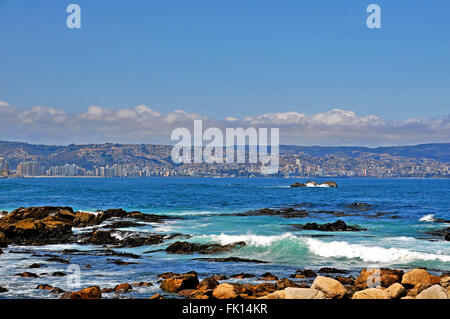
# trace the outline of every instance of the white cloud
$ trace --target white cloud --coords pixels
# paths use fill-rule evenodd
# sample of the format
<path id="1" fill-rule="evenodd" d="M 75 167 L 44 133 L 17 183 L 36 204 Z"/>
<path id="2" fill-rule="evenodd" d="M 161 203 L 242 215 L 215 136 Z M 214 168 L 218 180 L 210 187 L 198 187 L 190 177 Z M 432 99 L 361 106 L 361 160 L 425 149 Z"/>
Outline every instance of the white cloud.
<path id="1" fill-rule="evenodd" d="M 198 119 L 204 120 L 203 129 L 210 127 L 218 127 L 224 130 L 227 127 L 278 127 L 280 131 L 280 144 L 315 145 L 365 145 L 369 146 L 394 145 L 450 141 L 450 115 L 437 118 L 413 118 L 402 121 L 389 121 L 374 115 L 361 116 L 350 110 L 336 109 L 311 115 L 295 112 L 268 113 L 257 116 L 250 116 L 240 119 L 230 116 L 223 120 L 211 118 L 204 115 L 177 110 L 162 114 L 145 105 L 115 110 L 93 105 L 84 112 L 78 113 L 68 113 L 63 110 L 44 106 L 34 106 L 27 109 L 20 109 L 0 100 L 0 139 L 54 144 L 119 142 L 118 143 L 174 143 L 170 139 L 170 132 L 177 127 L 185 127 L 192 130 L 193 120 Z"/>

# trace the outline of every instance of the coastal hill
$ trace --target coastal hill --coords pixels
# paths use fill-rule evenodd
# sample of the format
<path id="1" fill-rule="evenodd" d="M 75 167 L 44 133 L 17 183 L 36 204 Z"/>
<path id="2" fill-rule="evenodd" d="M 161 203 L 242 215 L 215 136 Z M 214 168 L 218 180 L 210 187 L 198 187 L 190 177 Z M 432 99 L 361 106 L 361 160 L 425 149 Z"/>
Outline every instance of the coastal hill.
<path id="1" fill-rule="evenodd" d="M 39 161 L 48 166 L 72 163 L 87 168 L 98 166 L 111 165 L 116 163 L 140 165 L 144 166 L 153 164 L 160 165 L 173 165 L 170 157 L 171 145 L 143 144 L 117 144 L 107 143 L 103 144 L 69 145 L 65 146 L 49 145 L 39 145 L 15 142 L 0 141 L 0 156 L 9 162 L 11 167 L 16 167 L 21 161 Z M 410 146 L 376 147 L 378 148 L 343 146 L 306 146 L 284 145 L 280 146 L 280 155 L 288 156 L 301 154 L 316 157 L 336 156 L 340 157 L 357 158 L 363 157 L 376 158 L 387 155 L 419 160 L 428 159 L 446 163 L 450 162 L 450 143 L 434 144 L 425 144 Z"/>

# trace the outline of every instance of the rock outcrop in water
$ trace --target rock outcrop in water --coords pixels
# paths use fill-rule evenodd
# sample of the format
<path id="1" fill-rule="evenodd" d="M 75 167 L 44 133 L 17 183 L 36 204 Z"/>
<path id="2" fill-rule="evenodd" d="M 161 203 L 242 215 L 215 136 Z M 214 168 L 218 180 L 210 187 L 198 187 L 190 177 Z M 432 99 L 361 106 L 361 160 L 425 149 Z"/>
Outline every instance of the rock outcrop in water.
<path id="1" fill-rule="evenodd" d="M 305 230 L 326 231 L 334 232 L 337 231 L 362 231 L 367 230 L 355 225 L 354 226 L 348 225 L 343 221 L 341 220 L 337 220 L 336 222 L 330 223 L 321 224 L 313 223 L 309 223 L 302 225 L 297 225 L 295 224 L 290 226 L 296 230 Z"/>
<path id="2" fill-rule="evenodd" d="M 244 242 L 238 242 L 226 245 L 214 244 L 200 244 L 196 243 L 184 242 L 177 241 L 166 248 L 166 252 L 173 254 L 189 254 L 193 253 L 206 254 L 212 254 L 226 252 L 230 251 L 234 249 L 239 249 L 247 244 Z"/>
<path id="3" fill-rule="evenodd" d="M 296 182 L 290 185 L 290 187 L 328 187 L 337 188 L 337 183 L 333 181 L 328 181 L 321 183 L 320 184 L 314 181 L 308 181 L 304 183 L 302 183 Z"/>
<path id="4" fill-rule="evenodd" d="M 69 243 L 80 242 L 78 243 L 101 245 L 116 245 L 124 247 L 135 247 L 137 246 L 159 244 L 163 241 L 164 235 L 151 234 L 146 236 L 135 235 L 125 236 L 122 240 L 112 235 L 112 231 L 106 231 L 96 230 L 90 233 L 85 233 L 78 236 L 74 235 L 72 228 L 76 227 L 80 228 L 99 225 L 108 220 L 123 219 L 130 219 L 140 221 L 139 225 L 143 223 L 161 223 L 169 219 L 181 219 L 176 217 L 160 215 L 146 214 L 137 211 L 129 212 L 122 209 L 111 209 L 95 213 L 79 212 L 74 212 L 71 207 L 65 207 L 46 206 L 42 207 L 37 207 L 19 208 L 0 218 L 0 247 L 5 247 L 9 244 L 24 245 L 39 245 Z M 124 227 L 137 226 L 134 222 L 120 220 L 110 225 L 105 225 L 105 228 Z"/>

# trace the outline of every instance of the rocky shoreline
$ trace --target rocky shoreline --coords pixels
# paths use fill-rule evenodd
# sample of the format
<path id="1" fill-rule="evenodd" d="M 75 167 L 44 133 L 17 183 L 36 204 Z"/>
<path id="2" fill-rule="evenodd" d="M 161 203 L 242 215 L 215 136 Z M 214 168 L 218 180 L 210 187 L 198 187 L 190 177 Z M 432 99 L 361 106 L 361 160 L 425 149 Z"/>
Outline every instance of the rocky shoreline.
<path id="1" fill-rule="evenodd" d="M 47 206 L 22 208 L 0 214 L 0 255 L 25 253 L 35 255 L 33 248 L 45 245 L 72 244 L 96 246 L 90 250 L 67 249 L 51 254 L 36 255 L 45 258 L 42 262 L 29 263 L 27 270 L 14 275 L 30 282 L 30 288 L 48 292 L 51 298 L 73 299 L 124 298 L 136 289 L 152 289 L 145 298 L 156 299 L 184 298 L 191 299 L 406 299 L 450 299 L 450 273 L 440 271 L 423 269 L 361 269 L 359 275 L 351 276 L 347 270 L 328 267 L 317 269 L 300 269 L 286 278 L 281 278 L 269 272 L 259 274 L 251 273 L 221 274 L 202 276 L 194 271 L 183 273 L 167 273 L 159 274 L 156 280 L 152 280 L 124 283 L 120 282 L 105 286 L 95 285 L 72 291 L 65 291 L 52 282 L 51 278 L 60 278 L 68 275 L 65 271 L 39 272 L 48 263 L 70 266 L 71 260 L 65 256 L 85 256 L 102 257 L 118 266 L 131 267 L 146 258 L 145 254 L 160 251 L 170 254 L 188 255 L 192 254 L 209 255 L 231 252 L 245 246 L 246 242 L 236 242 L 225 245 L 214 243 L 201 244 L 188 242 L 189 234 L 165 234 L 123 230 L 119 228 L 137 228 L 151 224 L 161 224 L 167 221 L 182 218 L 170 216 L 145 214 L 134 211 L 130 212 L 120 209 L 110 209 L 93 213 L 76 211 L 69 207 L 57 207 Z M 365 231 L 357 225 L 348 225 L 341 220 L 331 223 L 320 224 L 314 223 L 290 225 L 297 230 L 340 231 Z M 293 209 L 264 209 L 247 213 L 246 216 L 271 215 L 283 216 L 288 218 L 301 217 L 304 211 Z M 251 264 L 266 263 L 262 260 L 249 259 L 229 256 L 192 258 L 209 262 L 235 262 Z M 145 251 L 142 255 L 119 251 L 115 249 L 157 245 L 170 240 L 177 240 L 168 244 L 166 248 Z M 0 299 L 9 292 L 0 280 Z M 367 205 L 359 203 L 353 205 L 353 209 L 359 211 L 367 209 Z M 48 281 L 36 283 L 36 279 Z M 90 269 L 91 264 L 82 266 Z"/>

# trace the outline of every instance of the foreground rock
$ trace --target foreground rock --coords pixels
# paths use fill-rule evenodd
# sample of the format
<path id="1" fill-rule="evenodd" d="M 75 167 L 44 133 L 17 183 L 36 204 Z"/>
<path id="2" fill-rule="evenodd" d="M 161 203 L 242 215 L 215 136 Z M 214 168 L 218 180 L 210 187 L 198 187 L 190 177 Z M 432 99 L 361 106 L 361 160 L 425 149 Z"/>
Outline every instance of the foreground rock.
<path id="1" fill-rule="evenodd" d="M 185 289 L 194 289 L 198 286 L 199 282 L 198 278 L 196 274 L 184 274 L 180 275 L 176 275 L 168 278 L 163 281 L 160 287 L 163 290 L 170 292 L 178 292 Z"/>
<path id="2" fill-rule="evenodd" d="M 377 288 L 371 288 L 355 292 L 353 296 L 353 299 L 390 299 L 390 297 L 387 291 Z"/>
<path id="3" fill-rule="evenodd" d="M 236 287 L 233 285 L 228 283 L 224 283 L 217 286 L 214 290 L 212 296 L 217 299 L 234 299 L 238 297 L 238 293 L 236 291 Z"/>
<path id="4" fill-rule="evenodd" d="M 208 254 L 212 254 L 226 252 L 230 251 L 234 249 L 239 249 L 247 244 L 244 242 L 238 242 L 226 245 L 214 244 L 200 244 L 187 242 L 183 242 L 177 241 L 166 248 L 166 252 L 174 254 L 189 254 L 193 253 Z"/>
<path id="5" fill-rule="evenodd" d="M 399 270 L 394 270 L 383 268 L 379 269 L 363 269 L 358 277 L 355 281 L 355 286 L 360 289 L 365 289 L 371 287 L 373 287 L 378 285 L 382 287 L 387 288 L 396 283 L 400 283 L 402 280 L 403 272 Z"/>
<path id="6" fill-rule="evenodd" d="M 66 292 L 62 294 L 61 299 L 100 299 L 102 295 L 100 288 L 97 286 L 93 286 L 91 287 L 85 288 L 75 292 Z"/>
<path id="7" fill-rule="evenodd" d="M 346 296 L 347 291 L 345 287 L 338 281 L 329 277 L 317 276 L 313 283 L 311 287 L 312 289 L 316 289 L 322 291 L 325 295 L 326 297 L 340 299 Z"/>
<path id="8" fill-rule="evenodd" d="M 441 286 L 436 284 L 424 290 L 418 294 L 416 298 L 419 299 L 450 299 L 449 295 L 446 290 Z"/>
<path id="9" fill-rule="evenodd" d="M 326 231 L 362 231 L 367 230 L 357 226 L 353 226 L 347 225 L 344 221 L 340 220 L 335 221 L 337 222 L 321 224 L 313 223 L 308 223 L 304 225 L 291 225 L 294 229 L 299 230 L 305 230 Z"/>
<path id="10" fill-rule="evenodd" d="M 265 296 L 259 299 L 326 299 L 325 294 L 321 291 L 316 289 L 308 288 L 294 288 L 290 287 L 283 290 L 276 291 Z"/>
<path id="11" fill-rule="evenodd" d="M 403 297 L 406 293 L 406 289 L 402 285 L 398 283 L 394 283 L 393 285 L 389 286 L 386 290 L 387 293 L 391 299 L 395 299 Z"/>

